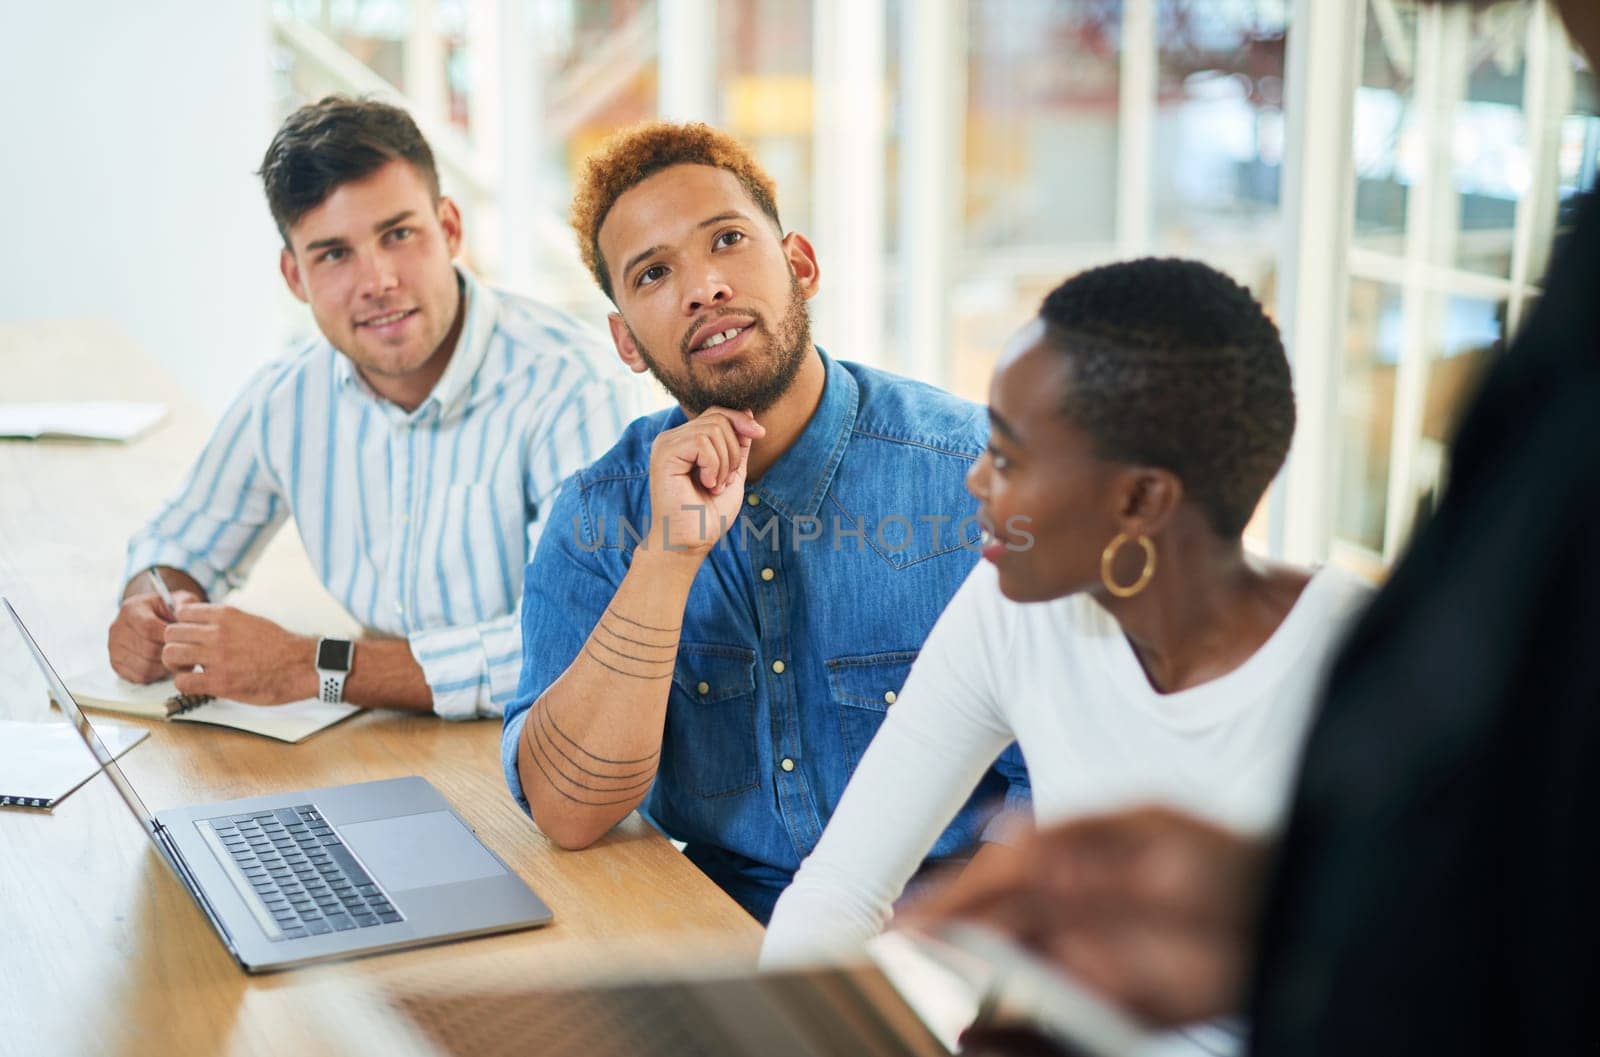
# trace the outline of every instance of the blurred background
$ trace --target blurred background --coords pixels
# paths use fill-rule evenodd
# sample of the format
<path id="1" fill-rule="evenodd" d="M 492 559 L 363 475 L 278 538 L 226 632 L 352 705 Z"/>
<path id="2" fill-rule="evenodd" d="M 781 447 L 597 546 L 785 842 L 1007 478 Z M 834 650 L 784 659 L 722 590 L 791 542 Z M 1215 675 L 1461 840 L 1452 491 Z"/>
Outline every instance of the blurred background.
<path id="1" fill-rule="evenodd" d="M 573 172 L 611 130 L 653 116 L 711 121 L 748 142 L 776 178 L 784 224 L 811 237 L 825 270 L 815 335 L 829 352 L 913 375 L 982 401 L 996 352 L 1052 285 L 1088 265 L 1146 253 L 1202 257 L 1245 283 L 1280 321 L 1294 366 L 1302 420 L 1290 462 L 1250 527 L 1257 547 L 1298 560 L 1332 559 L 1378 577 L 1436 494 L 1453 419 L 1477 376 L 1536 301 L 1548 251 L 1600 160 L 1600 90 L 1548 9 L 1530 1 L 1443 12 L 1404 0 L 227 0 L 156 0 L 143 4 L 7 0 L 0 25 L 5 156 L 0 185 L 13 233 L 0 257 L 0 319 L 111 318 L 216 411 L 250 372 L 313 326 L 276 275 L 277 238 L 253 173 L 274 127 L 293 107 L 333 91 L 385 97 L 409 107 L 434 145 L 445 188 L 466 212 L 469 263 L 491 281 L 560 305 L 601 327 L 608 306 L 582 270 L 565 216 Z"/>

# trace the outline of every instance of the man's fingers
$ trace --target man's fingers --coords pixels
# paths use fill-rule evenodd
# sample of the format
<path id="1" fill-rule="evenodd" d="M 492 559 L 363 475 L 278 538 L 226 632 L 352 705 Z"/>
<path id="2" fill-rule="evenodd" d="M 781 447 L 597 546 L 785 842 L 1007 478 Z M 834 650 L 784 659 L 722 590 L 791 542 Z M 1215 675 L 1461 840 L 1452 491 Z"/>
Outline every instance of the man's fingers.
<path id="1" fill-rule="evenodd" d="M 118 676 L 136 683 L 145 684 L 166 677 L 169 673 L 158 661 L 141 657 L 124 648 L 113 651 L 110 656 L 111 667 Z"/>
<path id="2" fill-rule="evenodd" d="M 162 649 L 160 657 L 161 663 L 169 670 L 177 671 L 191 668 L 206 662 L 204 652 L 199 645 L 186 642 L 170 642 Z"/>
<path id="3" fill-rule="evenodd" d="M 221 631 L 216 624 L 196 622 L 187 619 L 165 626 L 164 644 L 181 643 L 207 644 L 215 641 Z M 197 607 L 182 607 L 188 615 Z"/>
<path id="4" fill-rule="evenodd" d="M 110 649 L 114 652 L 121 651 L 141 660 L 152 663 L 158 662 L 165 640 L 160 632 L 152 639 L 128 630 L 112 636 L 109 643 Z M 168 625 L 161 625 L 163 630 Z"/>
<path id="5" fill-rule="evenodd" d="M 721 475 L 722 455 L 715 438 L 709 432 L 703 432 L 697 435 L 696 475 L 700 485 L 708 491 L 716 488 Z"/>
<path id="6" fill-rule="evenodd" d="M 208 672 L 191 670 L 177 672 L 174 678 L 175 687 L 181 695 L 212 695 L 212 682 Z"/>
<path id="7" fill-rule="evenodd" d="M 741 473 L 746 469 L 752 442 L 750 437 L 741 434 L 738 439 L 738 447 L 735 457 L 735 462 L 732 475 Z"/>
<path id="8" fill-rule="evenodd" d="M 741 436 L 753 439 L 759 439 L 765 436 L 766 430 L 755 418 L 751 411 L 731 409 L 719 406 L 712 406 L 702 413 L 697 421 L 717 416 L 728 422 L 731 429 Z"/>
<path id="9" fill-rule="evenodd" d="M 176 615 L 179 623 L 192 624 L 214 624 L 219 620 L 227 607 L 222 604 L 198 602 L 190 602 L 177 605 L 178 611 Z"/>
<path id="10" fill-rule="evenodd" d="M 125 604 L 121 612 L 121 623 L 138 637 L 157 642 L 161 641 L 163 630 L 169 621 L 163 616 L 164 608 L 156 595 L 140 597 Z"/>

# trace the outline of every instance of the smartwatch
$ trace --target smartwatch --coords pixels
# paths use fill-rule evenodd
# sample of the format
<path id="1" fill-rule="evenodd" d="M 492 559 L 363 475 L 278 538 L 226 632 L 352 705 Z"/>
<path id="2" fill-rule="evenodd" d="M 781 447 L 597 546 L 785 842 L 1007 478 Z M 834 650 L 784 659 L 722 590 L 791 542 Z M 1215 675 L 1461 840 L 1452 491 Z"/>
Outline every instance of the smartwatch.
<path id="1" fill-rule="evenodd" d="M 319 685 L 319 700 L 328 703 L 340 703 L 343 699 L 344 684 L 353 664 L 354 644 L 350 639 L 321 638 L 318 643 L 316 658 L 316 668 Z"/>

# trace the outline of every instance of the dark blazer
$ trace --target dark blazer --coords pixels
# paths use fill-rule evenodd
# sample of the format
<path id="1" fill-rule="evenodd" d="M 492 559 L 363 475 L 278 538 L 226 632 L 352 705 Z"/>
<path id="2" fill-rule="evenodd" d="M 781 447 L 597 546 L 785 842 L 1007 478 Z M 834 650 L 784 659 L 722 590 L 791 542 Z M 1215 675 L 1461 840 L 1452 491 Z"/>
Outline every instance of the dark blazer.
<path id="1" fill-rule="evenodd" d="M 1443 500 L 1356 627 L 1336 663 L 1309 741 L 1290 819 L 1266 898 L 1252 998 L 1254 1053 L 1275 1055 L 1600 1054 L 1600 666 L 1600 204 L 1592 193 L 1580 204 L 1575 229 L 1557 248 L 1544 296 L 1510 349 L 1494 366 L 1461 425 Z"/>

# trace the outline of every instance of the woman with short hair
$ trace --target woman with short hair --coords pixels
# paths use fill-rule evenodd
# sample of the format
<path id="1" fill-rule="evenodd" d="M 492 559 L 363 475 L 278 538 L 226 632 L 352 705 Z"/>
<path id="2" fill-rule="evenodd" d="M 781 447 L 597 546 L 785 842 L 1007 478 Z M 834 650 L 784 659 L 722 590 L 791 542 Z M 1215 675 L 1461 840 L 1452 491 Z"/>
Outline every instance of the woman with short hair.
<path id="1" fill-rule="evenodd" d="M 967 477 L 991 536 L 980 563 L 940 617 L 817 845 L 776 907 L 761 956 L 767 965 L 838 955 L 880 931 L 927 849 L 1001 750 L 1015 738 L 1028 765 L 1040 824 L 1133 803 L 1167 801 L 1241 831 L 1263 831 L 1278 823 L 1324 662 L 1367 591 L 1354 579 L 1331 566 L 1311 571 L 1247 555 L 1241 533 L 1289 450 L 1295 416 L 1290 372 L 1276 328 L 1245 288 L 1197 261 L 1145 259 L 1090 270 L 1059 285 L 1007 347 L 991 384 L 991 445 Z"/>

